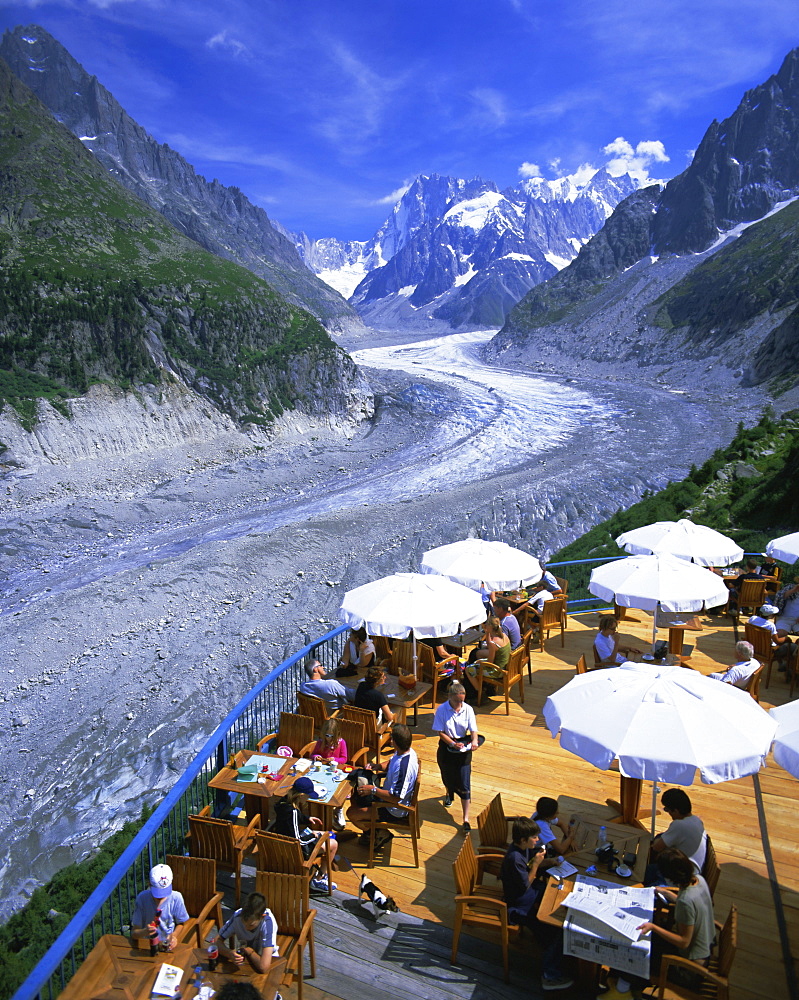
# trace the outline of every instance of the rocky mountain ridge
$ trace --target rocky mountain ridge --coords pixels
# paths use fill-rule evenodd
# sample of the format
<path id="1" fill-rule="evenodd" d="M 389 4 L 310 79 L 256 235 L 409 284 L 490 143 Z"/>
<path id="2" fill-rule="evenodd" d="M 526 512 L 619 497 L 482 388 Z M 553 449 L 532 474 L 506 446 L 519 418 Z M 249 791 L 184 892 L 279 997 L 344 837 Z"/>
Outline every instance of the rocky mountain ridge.
<path id="1" fill-rule="evenodd" d="M 614 178 L 603 168 L 582 184 L 567 176 L 553 181 L 533 177 L 501 192 L 494 183 L 478 177 L 467 180 L 437 175 L 417 177 L 395 206 L 389 218 L 369 241 L 344 243 L 331 239 L 311 241 L 302 233 L 292 236 L 300 256 L 318 275 L 348 295 L 364 319 L 376 326 L 414 326 L 437 322 L 453 328 L 499 326 L 510 308 L 529 290 L 568 264 L 591 236 L 603 225 L 615 206 L 637 186 L 628 174 Z"/>
<path id="2" fill-rule="evenodd" d="M 121 106 L 97 78 L 88 74 L 63 46 L 38 25 L 28 25 L 5 32 L 0 43 L 0 55 L 17 75 L 115 178 L 148 205 L 165 216 L 180 231 L 212 253 L 242 265 L 267 282 L 290 302 L 309 310 L 332 330 L 359 322 L 352 308 L 333 290 L 304 267 L 282 232 L 275 228 L 264 210 L 252 204 L 239 189 L 204 179 L 180 154 L 154 139 Z"/>
<path id="3" fill-rule="evenodd" d="M 306 423 L 350 427 L 373 413 L 372 395 L 348 355 L 335 345 L 317 319 L 289 303 L 246 269 L 208 253 L 121 186 L 0 60 L 0 399 L 3 403 L 3 462 L 19 465 L 44 460 L 55 462 L 73 458 L 77 423 L 48 438 L 48 448 L 28 438 L 50 410 L 36 401 L 45 398 L 65 421 L 92 408 L 99 433 L 95 456 L 105 452 L 103 427 L 114 425 L 107 452 L 122 454 L 174 443 L 174 435 L 202 439 L 204 434 L 272 435 L 278 419 L 291 412 Z M 133 407 L 138 416 L 114 414 L 114 408 Z M 111 394 L 90 393 L 97 383 L 109 386 Z"/>
<path id="4" fill-rule="evenodd" d="M 792 385 L 799 367 L 795 345 L 797 330 L 797 210 L 792 202 L 799 194 L 799 48 L 788 55 L 778 73 L 746 94 L 733 115 L 709 128 L 691 165 L 663 189 L 649 188 L 627 197 L 568 267 L 526 295 L 511 312 L 506 323 L 489 347 L 489 355 L 535 359 L 550 358 L 631 363 L 667 373 L 683 382 L 696 374 L 696 362 L 715 361 L 741 384 L 761 384 L 777 379 L 772 388 L 783 391 Z M 682 359 L 682 376 L 673 359 Z"/>

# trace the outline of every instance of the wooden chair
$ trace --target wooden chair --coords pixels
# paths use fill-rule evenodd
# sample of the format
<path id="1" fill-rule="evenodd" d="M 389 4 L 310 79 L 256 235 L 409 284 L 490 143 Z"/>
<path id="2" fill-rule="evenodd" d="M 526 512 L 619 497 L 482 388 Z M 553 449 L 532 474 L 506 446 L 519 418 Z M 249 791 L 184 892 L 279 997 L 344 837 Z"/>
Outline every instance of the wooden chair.
<path id="1" fill-rule="evenodd" d="M 434 711 L 438 703 L 437 694 L 439 684 L 443 681 L 449 683 L 456 673 L 460 664 L 459 658 L 454 654 L 437 661 L 435 651 L 427 645 L 420 643 L 417 647 L 419 678 L 424 682 L 431 684 L 431 707 Z"/>
<path id="2" fill-rule="evenodd" d="M 528 675 L 528 682 L 532 685 L 532 667 L 531 648 L 533 632 L 531 628 L 530 628 L 522 634 L 522 647 L 524 648 L 525 654 L 524 659 L 526 659 Z"/>
<path id="3" fill-rule="evenodd" d="M 501 864 L 504 854 L 475 855 L 470 836 L 466 837 L 459 853 L 452 865 L 456 891 L 451 964 L 456 964 L 461 929 L 463 925 L 496 928 L 500 930 L 505 982 L 509 982 L 508 942 L 509 932 L 507 905 L 502 898 L 502 887 L 486 887 L 482 885 L 482 879 L 489 863 Z"/>
<path id="4" fill-rule="evenodd" d="M 744 688 L 759 705 L 759 694 L 761 678 L 764 666 L 760 665 L 749 678 Z"/>
<path id="5" fill-rule="evenodd" d="M 325 866 L 328 880 L 328 895 L 332 894 L 331 872 L 329 854 L 326 849 L 330 839 L 330 832 L 322 832 L 309 858 L 304 858 L 300 843 L 297 839 L 266 831 L 258 830 L 255 835 L 255 848 L 257 855 L 257 871 L 303 876 L 310 882 L 317 867 Z"/>
<path id="6" fill-rule="evenodd" d="M 278 732 L 269 734 L 257 742 L 258 751 L 263 751 L 270 741 L 277 736 L 277 746 L 287 746 L 291 748 L 293 757 L 303 757 L 312 750 L 316 742 L 314 738 L 314 719 L 310 716 L 281 712 Z"/>
<path id="7" fill-rule="evenodd" d="M 568 601 L 568 595 L 569 581 L 565 578 L 556 577 L 555 578 L 558 583 L 564 599 L 563 614 L 563 625 L 565 630 L 568 626 L 568 615 L 567 611 Z"/>
<path id="8" fill-rule="evenodd" d="M 501 679 L 486 675 L 482 661 L 478 661 L 476 677 L 477 697 L 478 706 L 482 700 L 483 683 L 502 688 L 504 694 L 506 707 L 506 715 L 509 715 L 510 691 L 514 684 L 518 684 L 520 702 L 524 704 L 523 669 L 525 651 L 523 645 L 511 652 L 507 669 L 503 670 Z"/>
<path id="9" fill-rule="evenodd" d="M 562 648 L 565 644 L 565 635 L 564 616 L 567 600 L 563 597 L 558 597 L 545 602 L 542 611 L 539 616 L 537 626 L 539 633 L 539 651 L 544 652 L 544 641 L 552 629 L 560 629 Z"/>
<path id="10" fill-rule="evenodd" d="M 721 874 L 713 844 L 711 838 L 706 835 L 706 854 L 701 873 L 707 884 L 712 898 L 713 897 Z"/>
<path id="11" fill-rule="evenodd" d="M 519 624 L 520 632 L 523 633 L 530 627 L 530 612 L 527 604 L 524 604 L 514 611 L 512 612 L 518 623 Z"/>
<path id="12" fill-rule="evenodd" d="M 213 859 L 170 855 L 166 855 L 165 862 L 173 870 L 173 887 L 182 894 L 190 919 L 183 926 L 178 934 L 179 941 L 187 940 L 191 934 L 196 934 L 197 948 L 204 947 L 205 936 L 215 927 L 220 928 L 223 922 L 221 907 L 223 893 L 216 890 L 216 863 Z M 149 940 L 145 942 L 149 948 Z"/>
<path id="13" fill-rule="evenodd" d="M 310 978 L 315 978 L 315 958 L 314 921 L 317 911 L 310 908 L 308 880 L 304 876 L 260 871 L 256 873 L 255 889 L 265 896 L 278 927 L 277 942 L 280 956 L 286 960 L 285 972 L 280 984 L 290 988 L 296 978 L 298 1000 L 302 1000 L 304 975 L 304 948 L 308 946 L 310 962 Z"/>
<path id="14" fill-rule="evenodd" d="M 383 636 L 369 636 L 375 648 L 375 657 L 377 664 L 387 667 L 387 661 L 390 661 L 392 653 L 391 640 Z"/>
<path id="15" fill-rule="evenodd" d="M 742 610 L 747 609 L 750 614 L 755 612 L 765 601 L 765 594 L 766 580 L 751 579 L 742 581 L 737 596 L 737 604 L 735 591 L 731 589 L 728 598 L 726 612 L 733 620 L 734 633 L 737 639 L 737 628 Z"/>
<path id="16" fill-rule="evenodd" d="M 355 766 L 361 766 L 365 765 L 370 748 L 366 741 L 364 725 L 361 721 L 356 721 L 342 717 L 337 719 L 340 735 L 346 744 L 348 756 L 348 764 Z"/>
<path id="17" fill-rule="evenodd" d="M 479 840 L 478 853 L 496 855 L 502 858 L 510 845 L 508 825 L 520 817 L 516 816 L 506 816 L 502 804 L 501 794 L 497 793 L 494 797 L 478 816 L 477 821 Z M 498 876 L 502 860 L 492 862 L 485 868 L 488 872 Z"/>
<path id="18" fill-rule="evenodd" d="M 378 762 L 384 749 L 390 741 L 391 735 L 389 727 L 384 724 L 378 725 L 375 713 L 371 710 L 345 704 L 342 708 L 340 719 L 362 723 L 364 729 L 365 743 Z"/>
<path id="19" fill-rule="evenodd" d="M 773 660 L 775 651 L 773 646 L 771 633 L 765 628 L 751 624 L 747 622 L 744 627 L 746 641 L 752 644 L 755 658 L 766 668 L 765 687 L 769 688 Z"/>
<path id="20" fill-rule="evenodd" d="M 407 824 L 399 820 L 380 820 L 378 816 L 379 807 L 386 804 L 384 800 L 371 804 L 369 852 L 367 868 L 374 868 L 375 834 L 378 829 L 402 831 L 408 833 L 412 842 L 414 858 L 414 867 L 419 868 L 418 842 L 420 835 L 420 827 L 421 823 L 418 808 L 418 801 L 421 779 L 422 768 L 420 763 L 409 806 L 398 805 L 394 808 L 400 808 L 408 812 L 409 820 Z"/>
<path id="21" fill-rule="evenodd" d="M 298 715 L 302 717 L 311 717 L 313 720 L 313 730 L 315 734 L 318 734 L 325 722 L 331 718 L 338 716 L 338 711 L 329 714 L 327 703 L 322 699 L 312 695 L 304 694 L 299 691 L 297 693 Z"/>
<path id="22" fill-rule="evenodd" d="M 737 949 L 737 907 L 732 905 L 728 916 L 723 926 L 716 920 L 717 938 L 718 944 L 711 957 L 708 967 L 679 956 L 668 954 L 663 956 L 661 963 L 657 997 L 661 1000 L 676 997 L 686 1000 L 729 1000 L 729 975 Z M 681 968 L 693 972 L 702 977 L 701 991 L 697 992 L 668 981 L 668 973 L 671 968 Z"/>
<path id="23" fill-rule="evenodd" d="M 233 873 L 235 877 L 235 892 L 237 905 L 240 900 L 241 867 L 244 857 L 254 851 L 254 841 L 255 831 L 260 828 L 260 815 L 254 815 L 246 827 L 237 825 L 228 820 L 213 818 L 210 814 L 210 806 L 205 806 L 199 814 L 189 816 L 189 832 L 187 836 L 190 857 L 198 858 L 209 858 L 215 860 L 217 869 Z"/>
<path id="24" fill-rule="evenodd" d="M 588 669 L 584 653 L 579 658 L 576 665 L 576 675 L 587 673 Z"/>

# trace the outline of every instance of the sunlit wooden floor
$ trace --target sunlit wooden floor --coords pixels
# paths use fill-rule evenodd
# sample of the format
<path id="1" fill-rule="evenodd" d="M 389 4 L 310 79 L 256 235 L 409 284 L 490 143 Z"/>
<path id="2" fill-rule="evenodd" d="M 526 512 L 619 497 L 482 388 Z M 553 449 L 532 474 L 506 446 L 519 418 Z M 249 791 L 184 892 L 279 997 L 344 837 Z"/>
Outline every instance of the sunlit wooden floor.
<path id="1" fill-rule="evenodd" d="M 548 795 L 560 798 L 562 813 L 583 812 L 613 816 L 605 804 L 606 797 L 618 798 L 619 774 L 601 772 L 560 748 L 544 725 L 542 710 L 546 697 L 569 681 L 581 652 L 592 662 L 591 647 L 598 617 L 594 612 L 570 619 L 563 648 L 555 632 L 547 642 L 545 654 L 535 653 L 532 684 L 525 682 L 525 705 L 513 701 L 509 718 L 499 695 L 477 712 L 480 729 L 488 738 L 473 762 L 472 838 L 477 845 L 476 816 L 499 790 L 507 813 L 530 814 L 537 796 Z M 714 843 L 722 872 L 715 898 L 716 918 L 723 922 L 733 901 L 739 908 L 739 948 L 732 974 L 732 1000 L 781 1000 L 790 996 L 761 836 L 752 778 L 711 786 L 695 784 L 687 790 Z M 420 711 L 418 727 L 414 731 L 414 746 L 424 766 L 420 802 L 422 826 L 420 869 L 414 868 L 410 842 L 398 837 L 369 874 L 380 887 L 394 896 L 404 912 L 452 927 L 454 892 L 451 865 L 462 842 L 459 806 L 444 809 L 435 755 L 437 741 L 430 734 L 432 714 L 429 708 Z M 767 829 L 793 953 L 799 948 L 799 856 L 796 849 L 799 782 L 770 760 L 760 775 Z M 732 629 L 725 618 L 702 618 L 705 631 L 686 634 L 686 641 L 696 644 L 691 663 L 705 674 L 734 661 Z M 339 889 L 355 894 L 367 857 L 353 840 L 345 840 L 340 849 L 354 865 L 354 871 L 335 873 Z M 651 616 L 634 610 L 620 626 L 621 633 L 645 644 L 651 636 Z M 761 689 L 761 704 L 766 708 L 788 701 L 788 685 L 775 668 L 769 689 Z M 316 991 L 311 980 L 306 980 L 304 994 L 309 1000 L 338 995 Z M 531 956 L 530 968 L 536 984 L 539 968 Z M 574 988 L 557 996 L 574 997 L 582 995 Z M 658 830 L 665 829 L 667 817 L 658 816 Z M 644 784 L 645 801 L 652 786 Z M 502 981 L 497 949 L 497 974 Z"/>

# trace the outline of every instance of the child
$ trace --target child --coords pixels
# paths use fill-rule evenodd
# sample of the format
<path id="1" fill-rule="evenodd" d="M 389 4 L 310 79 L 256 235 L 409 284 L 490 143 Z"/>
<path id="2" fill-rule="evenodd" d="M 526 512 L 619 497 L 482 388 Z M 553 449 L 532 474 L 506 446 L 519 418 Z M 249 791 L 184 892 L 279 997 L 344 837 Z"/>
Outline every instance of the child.
<path id="1" fill-rule="evenodd" d="M 574 850 L 574 820 L 570 821 L 567 828 L 558 819 L 558 801 L 550 797 L 541 797 L 537 802 L 535 811 L 531 818 L 538 824 L 540 841 L 547 849 L 550 855 L 562 855 L 570 850 Z"/>
<path id="2" fill-rule="evenodd" d="M 242 965 L 246 958 L 256 973 L 262 974 L 268 972 L 272 956 L 278 957 L 277 938 L 277 923 L 272 913 L 266 906 L 266 898 L 261 894 L 256 892 L 249 895 L 243 907 L 235 912 L 222 927 L 216 940 L 220 953 L 237 965 Z M 227 946 L 224 939 L 235 936 L 238 950 L 234 950 Z"/>
<path id="3" fill-rule="evenodd" d="M 306 813 L 308 797 L 317 798 L 317 794 L 310 778 L 302 776 L 297 779 L 275 806 L 275 818 L 271 828 L 272 832 L 299 840 L 304 858 L 308 859 L 316 846 L 319 835 L 311 827 L 321 827 L 321 820 L 317 817 L 311 817 Z M 319 873 L 311 881 L 311 888 L 316 891 L 328 892 L 328 880 L 325 874 Z M 331 864 L 333 863 L 338 844 L 335 839 L 330 839 L 325 850 L 329 851 Z M 338 887 L 333 883 L 332 888 Z"/>
<path id="4" fill-rule="evenodd" d="M 332 717 L 326 721 L 322 727 L 319 738 L 312 751 L 311 758 L 320 758 L 326 761 L 334 760 L 338 766 L 344 766 L 348 761 L 348 749 L 345 741 L 340 737 L 338 721 Z"/>

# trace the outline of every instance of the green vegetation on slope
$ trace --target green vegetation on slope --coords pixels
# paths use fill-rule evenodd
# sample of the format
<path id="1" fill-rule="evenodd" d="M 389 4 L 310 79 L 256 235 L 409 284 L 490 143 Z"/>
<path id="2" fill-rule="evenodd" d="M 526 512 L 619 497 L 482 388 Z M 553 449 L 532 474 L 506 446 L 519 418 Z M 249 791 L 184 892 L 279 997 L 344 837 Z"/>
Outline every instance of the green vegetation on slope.
<path id="1" fill-rule="evenodd" d="M 63 399 L 84 393 L 94 381 L 106 381 L 126 389 L 135 383 L 158 382 L 170 370 L 237 420 L 266 423 L 290 407 L 316 408 L 319 388 L 340 391 L 338 369 L 345 358 L 316 319 L 281 299 L 267 284 L 242 267 L 208 253 L 121 187 L 0 62 L 0 370 L 0 401 L 13 405 L 29 429 L 36 420 L 36 398 L 45 398 L 65 412 Z"/>
<path id="2" fill-rule="evenodd" d="M 741 424 L 730 446 L 718 450 L 698 469 L 694 467 L 683 481 L 670 483 L 666 488 L 617 513 L 553 555 L 551 562 L 625 555 L 613 540 L 622 532 L 660 520 L 675 520 L 685 517 L 723 532 L 733 538 L 747 551 L 762 551 L 769 539 L 799 529 L 799 498 L 794 487 L 799 471 L 799 413 L 790 413 L 777 421 L 767 412 L 755 427 L 746 430 Z"/>

